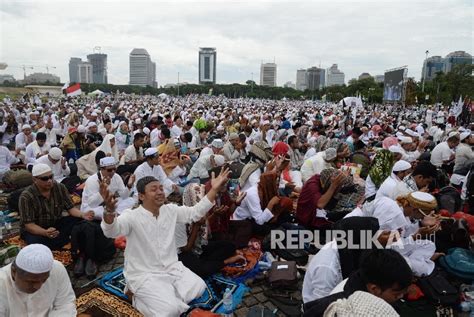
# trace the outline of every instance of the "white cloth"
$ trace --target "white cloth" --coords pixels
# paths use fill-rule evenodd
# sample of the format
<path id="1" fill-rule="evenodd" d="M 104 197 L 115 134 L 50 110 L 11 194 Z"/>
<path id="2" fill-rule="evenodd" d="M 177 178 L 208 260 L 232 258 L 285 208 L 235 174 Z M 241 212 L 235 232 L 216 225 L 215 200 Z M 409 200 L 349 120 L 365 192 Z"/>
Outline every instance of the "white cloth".
<path id="1" fill-rule="evenodd" d="M 51 169 L 54 176 L 54 180 L 60 183 L 60 182 L 70 174 L 70 169 L 67 163 L 66 162 L 66 167 L 64 170 L 62 167 L 61 160 L 54 164 L 49 159 L 48 155 L 45 155 L 40 157 L 36 160 L 35 165 L 38 164 L 44 164 L 48 165 Z"/>
<path id="2" fill-rule="evenodd" d="M 430 162 L 437 167 L 441 167 L 443 165 L 443 161 L 449 160 L 452 154 L 454 153 L 450 148 L 447 142 L 441 142 L 440 144 L 436 145 L 436 146 L 431 153 L 431 155 Z"/>
<path id="3" fill-rule="evenodd" d="M 402 160 L 406 161 L 411 163 L 415 161 L 419 158 L 421 154 L 418 150 L 414 151 L 407 151 L 401 147 L 400 148 L 400 149 L 402 153 Z"/>
<path id="4" fill-rule="evenodd" d="M 96 219 L 102 219 L 104 207 L 100 205 L 104 202 L 102 197 L 100 194 L 100 182 L 97 173 L 92 175 L 86 180 L 82 196 L 82 200 L 80 209 L 82 212 L 86 212 L 90 210 L 94 211 Z M 125 186 L 121 177 L 115 173 L 111 179 L 108 187 L 108 191 L 119 196 L 117 210 L 119 214 L 124 210 L 132 207 L 136 203 L 130 196 L 130 190 Z"/>
<path id="5" fill-rule="evenodd" d="M 116 143 L 112 148 L 110 142 L 111 139 L 115 139 L 115 136 L 111 134 L 107 134 L 104 138 L 102 143 L 101 144 L 98 148 L 99 150 L 104 152 L 107 155 L 105 156 L 110 156 L 115 158 L 116 162 L 119 162 L 119 155 Z"/>
<path id="6" fill-rule="evenodd" d="M 392 173 L 381 185 L 376 194 L 376 198 L 386 197 L 390 198 L 394 200 L 397 198 L 395 197 L 394 196 L 396 187 L 401 181 L 396 175 Z"/>
<path id="7" fill-rule="evenodd" d="M 122 158 L 123 163 L 126 164 L 131 161 L 135 161 L 140 158 L 143 158 L 144 152 L 143 154 L 143 149 L 141 146 L 138 151 L 138 155 L 137 157 L 137 152 L 135 147 L 134 144 L 130 144 L 125 150 L 124 154 Z"/>
<path id="8" fill-rule="evenodd" d="M 135 177 L 134 190 L 135 199 L 139 198 L 138 197 L 138 193 L 136 189 L 137 184 L 140 179 L 146 176 L 152 176 L 156 178 L 160 182 L 164 189 L 165 195 L 167 198 L 173 191 L 173 185 L 175 185 L 167 176 L 162 167 L 158 165 L 154 166 L 150 166 L 149 162 L 144 162 L 137 167 L 134 172 Z"/>
<path id="9" fill-rule="evenodd" d="M 175 125 L 174 124 L 170 130 L 171 136 L 173 138 L 179 138 L 183 132 L 181 128 Z"/>
<path id="10" fill-rule="evenodd" d="M 37 141 L 35 141 L 31 143 L 26 147 L 25 156 L 26 156 L 27 164 L 32 164 L 36 163 L 37 155 L 44 155 L 48 153 L 51 148 L 49 144 L 45 143 L 41 148 L 38 144 Z"/>
<path id="11" fill-rule="evenodd" d="M 211 147 L 212 146 L 206 146 L 208 147 L 204 147 L 200 153 L 199 158 L 211 155 L 215 154 L 214 153 Z"/>
<path id="12" fill-rule="evenodd" d="M 32 135 L 31 133 L 28 137 L 23 133 L 25 132 L 21 132 L 17 134 L 15 138 L 15 149 L 25 150 L 27 145 L 34 141 L 35 139 L 33 132 Z"/>
<path id="13" fill-rule="evenodd" d="M 223 148 L 223 154 L 227 162 L 238 162 L 240 158 L 240 151 L 236 150 L 232 144 L 228 141 L 229 142 L 226 142 Z"/>
<path id="14" fill-rule="evenodd" d="M 323 247 L 311 260 L 309 264 L 304 278 L 302 292 L 303 302 L 305 303 L 328 296 L 333 289 L 343 280 L 337 245 L 336 241 L 331 241 L 323 246 Z"/>
<path id="15" fill-rule="evenodd" d="M 455 164 L 454 169 L 455 171 L 459 168 L 468 164 L 474 162 L 474 152 L 470 146 L 466 144 L 462 143 L 460 143 L 456 149 L 455 156 Z"/>
<path id="16" fill-rule="evenodd" d="M 211 161 L 211 155 L 206 155 L 208 156 L 200 156 L 197 160 L 193 165 L 187 177 L 188 181 L 194 178 L 198 178 L 205 179 L 210 177 L 209 171 L 213 168 Z M 221 155 L 214 155 L 214 161 L 216 162 L 217 166 L 221 166 L 223 165 L 225 160 L 223 156 Z"/>
<path id="17" fill-rule="evenodd" d="M 213 205 L 206 196 L 196 205 L 192 207 L 180 206 L 169 204 L 161 206 L 157 217 L 141 206 L 114 219 L 113 224 L 106 224 L 103 220 L 101 226 L 106 237 L 113 238 L 123 235 L 127 237 L 127 246 L 125 250 L 124 275 L 127 282 L 127 286 L 134 294 L 134 306 L 147 316 L 178 316 L 188 309 L 187 302 L 201 295 L 205 288 L 204 281 L 185 267 L 178 261 L 175 234 L 176 223 L 189 223 L 198 221 L 211 209 Z"/>
<path id="18" fill-rule="evenodd" d="M 324 151 L 320 152 L 306 160 L 303 164 L 301 168 L 301 172 L 303 181 L 305 182 L 310 178 L 316 174 L 320 174 L 322 170 L 329 168 L 333 166 L 331 162 L 327 162 L 325 159 L 326 155 Z"/>
<path id="19" fill-rule="evenodd" d="M 160 129 L 159 131 L 157 127 L 150 132 L 150 143 L 152 147 L 157 147 L 161 142 L 159 137 L 160 133 Z"/>
<path id="20" fill-rule="evenodd" d="M 0 145 L 0 180 L 2 180 L 5 173 L 9 171 L 10 170 L 10 166 L 11 164 L 15 164 L 19 162 L 19 159 L 12 154 L 12 153 L 7 147 Z"/>
<path id="21" fill-rule="evenodd" d="M 304 156 L 304 161 L 305 161 L 311 157 L 317 154 L 317 152 L 315 148 L 314 147 L 310 147 L 312 148 L 309 148 L 306 152 Z"/>
<path id="22" fill-rule="evenodd" d="M 67 271 L 60 262 L 54 261 L 53 267 L 48 278 L 38 291 L 32 294 L 27 294 L 18 290 L 15 285 L 11 275 L 11 264 L 0 269 L 0 299 L 0 316 L 5 317 L 15 317 L 19 316 L 26 317 L 76 317 L 76 308 L 75 297 Z"/>
<path id="23" fill-rule="evenodd" d="M 61 130 L 56 128 L 50 129 L 44 127 L 40 129 L 39 128 L 38 132 L 42 132 L 46 134 L 47 139 L 46 140 L 46 144 L 47 142 L 50 146 L 54 146 L 57 145 L 57 137 L 58 135 L 62 135 Z"/>
<path id="24" fill-rule="evenodd" d="M 368 198 L 374 195 L 376 195 L 377 191 L 377 187 L 376 186 L 371 179 L 370 175 L 368 175 L 365 182 L 365 198 Z"/>
<path id="25" fill-rule="evenodd" d="M 257 224 L 262 225 L 266 223 L 273 218 L 273 214 L 270 210 L 266 208 L 263 211 L 260 204 L 261 202 L 258 193 L 258 185 L 255 185 L 248 190 L 247 189 L 247 194 L 241 203 L 234 212 L 233 216 L 233 220 L 237 220 L 254 219 Z"/>

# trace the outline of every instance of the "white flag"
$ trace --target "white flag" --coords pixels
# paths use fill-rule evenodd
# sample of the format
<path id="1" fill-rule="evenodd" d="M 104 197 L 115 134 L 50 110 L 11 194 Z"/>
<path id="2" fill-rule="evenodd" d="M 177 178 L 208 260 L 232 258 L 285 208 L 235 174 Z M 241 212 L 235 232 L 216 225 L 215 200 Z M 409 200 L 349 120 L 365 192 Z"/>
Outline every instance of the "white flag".
<path id="1" fill-rule="evenodd" d="M 463 105 L 462 96 L 460 96 L 458 103 L 454 105 L 454 106 L 452 110 L 453 115 L 457 118 L 462 112 L 463 108 Z"/>

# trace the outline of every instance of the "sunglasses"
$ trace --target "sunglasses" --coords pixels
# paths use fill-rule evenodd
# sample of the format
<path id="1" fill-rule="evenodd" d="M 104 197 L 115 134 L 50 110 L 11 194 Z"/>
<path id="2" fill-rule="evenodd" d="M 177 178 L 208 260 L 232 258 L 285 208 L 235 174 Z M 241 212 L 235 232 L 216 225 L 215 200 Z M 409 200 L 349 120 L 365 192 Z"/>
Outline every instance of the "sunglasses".
<path id="1" fill-rule="evenodd" d="M 35 177 L 38 179 L 44 181 L 52 180 L 54 176 L 55 175 L 48 175 L 50 176 Z"/>

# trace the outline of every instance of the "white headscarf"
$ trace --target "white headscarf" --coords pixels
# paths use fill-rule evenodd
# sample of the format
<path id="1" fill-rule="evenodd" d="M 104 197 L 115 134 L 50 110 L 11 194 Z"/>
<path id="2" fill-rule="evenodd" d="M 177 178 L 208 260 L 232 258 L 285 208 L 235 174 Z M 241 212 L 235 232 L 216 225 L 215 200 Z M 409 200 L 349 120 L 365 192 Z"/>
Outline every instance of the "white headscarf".
<path id="1" fill-rule="evenodd" d="M 113 148 L 111 147 L 110 142 L 111 139 L 115 139 L 115 136 L 111 134 L 107 134 L 103 140 L 103 141 L 101 144 L 98 148 L 99 150 L 104 152 L 106 155 L 107 157 L 110 153 L 111 155 L 111 156 L 115 158 L 118 163 L 119 160 L 119 156 L 118 151 L 116 143 Z"/>

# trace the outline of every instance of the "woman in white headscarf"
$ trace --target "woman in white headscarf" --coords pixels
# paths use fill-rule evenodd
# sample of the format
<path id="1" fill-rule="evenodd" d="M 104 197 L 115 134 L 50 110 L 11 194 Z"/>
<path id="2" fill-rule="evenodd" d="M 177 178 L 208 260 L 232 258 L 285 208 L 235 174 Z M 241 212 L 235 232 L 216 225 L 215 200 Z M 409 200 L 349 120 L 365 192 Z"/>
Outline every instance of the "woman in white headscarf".
<path id="1" fill-rule="evenodd" d="M 102 143 L 97 149 L 104 152 L 107 155 L 105 156 L 114 157 L 118 163 L 119 161 L 119 154 L 116 143 L 115 142 L 115 136 L 111 134 L 107 134 L 104 138 L 103 142 Z"/>
<path id="2" fill-rule="evenodd" d="M 127 147 L 131 144 L 133 140 L 131 134 L 130 134 L 128 125 L 125 121 L 121 121 L 119 125 L 119 128 L 115 135 L 117 146 L 119 152 L 124 152 Z"/>

